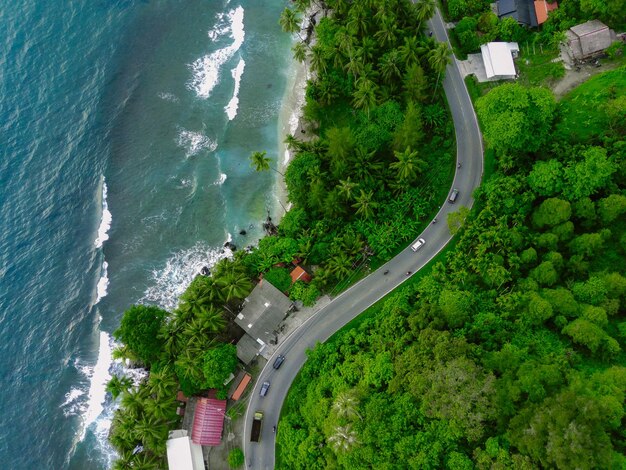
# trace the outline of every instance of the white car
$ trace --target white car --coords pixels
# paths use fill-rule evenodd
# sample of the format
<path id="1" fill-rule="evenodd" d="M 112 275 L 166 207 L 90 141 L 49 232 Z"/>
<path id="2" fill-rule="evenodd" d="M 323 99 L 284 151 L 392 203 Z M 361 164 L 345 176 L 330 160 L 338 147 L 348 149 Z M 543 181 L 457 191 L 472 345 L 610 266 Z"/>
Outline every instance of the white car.
<path id="1" fill-rule="evenodd" d="M 412 246 L 411 244 L 411 249 L 415 252 L 416 252 L 423 247 L 422 246 L 425 244 L 425 240 L 423 238 L 419 238 Z"/>

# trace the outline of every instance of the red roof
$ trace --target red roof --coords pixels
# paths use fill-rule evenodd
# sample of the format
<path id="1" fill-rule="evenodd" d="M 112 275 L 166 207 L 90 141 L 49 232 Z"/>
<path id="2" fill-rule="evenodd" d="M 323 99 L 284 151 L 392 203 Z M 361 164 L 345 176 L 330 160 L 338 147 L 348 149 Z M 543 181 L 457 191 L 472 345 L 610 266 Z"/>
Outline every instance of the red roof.
<path id="1" fill-rule="evenodd" d="M 548 13 L 558 8 L 558 2 L 549 3 L 545 0 L 535 0 L 534 5 L 538 24 L 542 24 L 546 21 L 548 17 Z"/>
<path id="2" fill-rule="evenodd" d="M 296 282 L 297 280 L 301 280 L 305 282 L 309 282 L 311 281 L 311 277 L 302 267 L 298 266 L 291 272 L 292 283 Z"/>
<path id="3" fill-rule="evenodd" d="M 186 403 L 188 400 L 188 399 L 181 390 L 177 392 L 176 400 L 182 402 Z"/>
<path id="4" fill-rule="evenodd" d="M 251 376 L 250 375 L 246 373 L 239 384 L 231 397 L 233 401 L 237 401 L 241 396 L 245 390 L 247 386 L 251 380 Z"/>
<path id="5" fill-rule="evenodd" d="M 196 405 L 192 430 L 192 441 L 197 444 L 207 446 L 220 446 L 223 427 L 224 418 L 226 407 L 226 400 L 220 400 L 209 398 L 200 398 Z"/>

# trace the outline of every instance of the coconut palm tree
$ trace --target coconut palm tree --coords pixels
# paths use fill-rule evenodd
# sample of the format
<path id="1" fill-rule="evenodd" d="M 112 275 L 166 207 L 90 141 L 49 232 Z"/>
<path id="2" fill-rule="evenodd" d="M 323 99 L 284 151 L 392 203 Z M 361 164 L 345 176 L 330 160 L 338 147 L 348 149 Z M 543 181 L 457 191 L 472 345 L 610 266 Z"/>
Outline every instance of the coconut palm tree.
<path id="1" fill-rule="evenodd" d="M 124 376 L 120 377 L 114 374 L 111 379 L 106 386 L 106 391 L 111 393 L 112 397 L 114 400 L 123 392 L 127 391 L 133 384 L 132 380 L 128 377 Z"/>
<path id="2" fill-rule="evenodd" d="M 355 395 L 353 391 L 345 391 L 338 394 L 333 403 L 332 408 L 337 414 L 338 416 L 350 419 L 357 418 L 362 419 L 361 415 L 357 412 L 359 402 Z"/>
<path id="3" fill-rule="evenodd" d="M 149 454 L 145 452 L 141 452 L 133 456 L 131 462 L 131 468 L 135 470 L 157 470 L 163 466 L 159 463 L 159 459 L 155 455 Z"/>
<path id="4" fill-rule="evenodd" d="M 351 200 L 354 196 L 353 192 L 357 185 L 357 184 L 351 181 L 350 176 L 345 180 L 340 180 L 337 188 L 341 196 L 347 201 Z"/>
<path id="5" fill-rule="evenodd" d="M 236 299 L 243 299 L 252 289 L 252 283 L 245 273 L 230 273 L 218 279 L 218 285 L 221 287 L 222 297 L 226 302 Z"/>
<path id="6" fill-rule="evenodd" d="M 210 306 L 201 308 L 197 315 L 198 320 L 202 323 L 205 329 L 209 331 L 214 333 L 218 333 L 222 331 L 226 325 L 227 321 L 224 317 L 223 313 L 214 307 Z"/>
<path id="7" fill-rule="evenodd" d="M 311 69 L 315 72 L 324 74 L 326 71 L 326 59 L 324 56 L 324 52 L 322 48 L 318 46 L 313 46 L 310 53 L 309 57 Z"/>
<path id="8" fill-rule="evenodd" d="M 423 170 L 426 164 L 425 162 L 418 157 L 418 151 L 412 151 L 410 147 L 407 147 L 404 152 L 393 152 L 398 161 L 390 164 L 390 168 L 394 169 L 397 173 L 397 179 L 403 182 L 413 182 Z"/>
<path id="9" fill-rule="evenodd" d="M 176 419 L 177 415 L 176 413 L 177 403 L 175 396 L 171 395 L 170 397 L 156 399 L 148 401 L 146 408 L 146 412 L 158 419 L 166 422 L 170 422 Z"/>
<path id="10" fill-rule="evenodd" d="M 151 371 L 148 380 L 148 386 L 151 395 L 160 398 L 172 396 L 173 398 L 176 391 L 177 385 L 173 372 L 169 366 L 165 366 L 160 371 Z"/>
<path id="11" fill-rule="evenodd" d="M 376 95 L 377 87 L 373 81 L 366 79 L 359 79 L 356 84 L 357 88 L 353 95 L 353 104 L 356 108 L 365 110 L 368 119 L 370 111 L 376 104 Z"/>
<path id="12" fill-rule="evenodd" d="M 444 73 L 447 66 L 451 61 L 450 54 L 451 56 L 451 51 L 446 43 L 441 42 L 433 49 L 432 49 L 428 55 L 428 60 L 429 64 L 433 70 L 437 72 L 437 79 L 434 94 L 436 92 L 440 78 L 442 73 Z"/>
<path id="13" fill-rule="evenodd" d="M 402 46 L 398 49 L 399 51 L 400 57 L 407 66 L 417 62 L 418 58 L 419 41 L 416 36 L 409 36 L 404 38 L 404 42 Z"/>
<path id="14" fill-rule="evenodd" d="M 362 188 L 360 191 L 360 195 L 356 198 L 356 202 L 351 206 L 358 210 L 356 210 L 356 214 L 361 215 L 364 219 L 368 219 L 372 218 L 374 214 L 374 209 L 378 208 L 378 204 L 373 199 L 373 191 L 365 192 Z"/>
<path id="15" fill-rule="evenodd" d="M 296 61 L 302 63 L 304 63 L 306 59 L 307 51 L 307 47 L 304 42 L 300 41 L 297 41 L 292 47 L 293 56 Z"/>
<path id="16" fill-rule="evenodd" d="M 351 269 L 352 263 L 350 259 L 346 253 L 340 251 L 332 257 L 328 259 L 327 264 L 327 269 L 338 279 L 342 279 L 347 276 L 351 274 L 352 270 Z"/>
<path id="17" fill-rule="evenodd" d="M 143 412 L 145 405 L 145 399 L 142 392 L 132 389 L 122 393 L 121 405 L 130 416 L 136 418 Z"/>
<path id="18" fill-rule="evenodd" d="M 270 166 L 271 159 L 267 157 L 265 151 L 261 152 L 256 151 L 251 154 L 250 158 L 251 162 L 251 166 L 255 168 L 255 171 L 259 172 L 264 171 L 271 169 L 282 175 L 282 173 L 275 168 Z"/>
<path id="19" fill-rule="evenodd" d="M 393 15 L 389 15 L 382 18 L 379 30 L 374 34 L 374 38 L 381 44 L 385 46 L 394 44 L 397 38 L 398 34 L 398 28 L 395 17 Z M 381 9 L 380 11 L 385 11 Z"/>
<path id="20" fill-rule="evenodd" d="M 382 57 L 379 63 L 379 68 L 383 79 L 388 83 L 392 82 L 396 79 L 399 79 L 402 75 L 401 68 L 401 61 L 399 51 L 395 49 L 382 56 Z"/>
<path id="21" fill-rule="evenodd" d="M 333 435 L 327 439 L 328 441 L 336 452 L 342 451 L 346 452 L 350 450 L 359 443 L 356 433 L 352 428 L 352 424 L 348 424 L 345 426 L 337 426 Z"/>
<path id="22" fill-rule="evenodd" d="M 419 0 L 415 5 L 416 15 L 419 22 L 417 30 L 419 31 L 423 22 L 428 20 L 433 17 L 436 8 L 434 0 Z"/>
<path id="23" fill-rule="evenodd" d="M 302 42 L 302 38 L 300 35 L 300 19 L 296 12 L 286 7 L 282 12 L 279 21 L 279 23 L 283 31 L 289 33 L 296 33 L 299 37 Z"/>

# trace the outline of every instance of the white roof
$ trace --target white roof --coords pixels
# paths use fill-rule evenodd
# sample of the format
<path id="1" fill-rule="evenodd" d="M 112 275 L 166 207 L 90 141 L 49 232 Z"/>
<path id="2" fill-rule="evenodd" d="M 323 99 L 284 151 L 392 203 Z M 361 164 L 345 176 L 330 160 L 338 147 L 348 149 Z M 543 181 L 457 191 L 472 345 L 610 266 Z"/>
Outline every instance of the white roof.
<path id="1" fill-rule="evenodd" d="M 498 76 L 515 76 L 516 74 L 515 67 L 513 62 L 512 51 L 519 51 L 518 43 L 495 42 L 491 42 L 481 46 L 481 50 L 486 72 L 487 78 L 492 78 Z"/>
<path id="2" fill-rule="evenodd" d="M 167 450 L 168 466 L 169 470 L 205 470 L 201 446 L 192 442 L 188 436 L 186 436 L 167 440 Z"/>

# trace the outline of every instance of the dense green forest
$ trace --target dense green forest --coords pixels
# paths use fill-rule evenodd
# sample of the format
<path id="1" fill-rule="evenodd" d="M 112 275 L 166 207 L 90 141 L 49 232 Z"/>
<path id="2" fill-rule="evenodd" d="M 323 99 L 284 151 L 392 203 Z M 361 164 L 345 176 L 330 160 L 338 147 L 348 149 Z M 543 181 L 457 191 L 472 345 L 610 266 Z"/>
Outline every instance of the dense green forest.
<path id="1" fill-rule="evenodd" d="M 625 396 L 626 390 L 626 240 L 626 67 L 589 80 L 557 104 L 549 91 L 505 83 L 477 101 L 477 111 L 487 143 L 496 159 L 496 172 L 476 191 L 476 205 L 459 229 L 457 245 L 423 277 L 385 298 L 358 327 L 345 329 L 313 350 L 289 393 L 278 428 L 279 469 L 364 468 L 419 468 L 480 469 L 503 468 L 626 468 Z"/>

